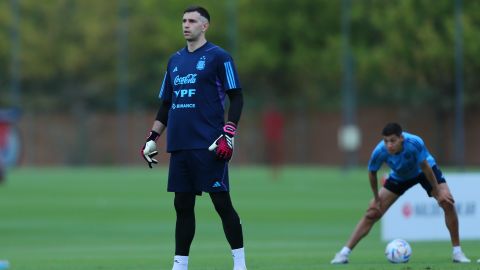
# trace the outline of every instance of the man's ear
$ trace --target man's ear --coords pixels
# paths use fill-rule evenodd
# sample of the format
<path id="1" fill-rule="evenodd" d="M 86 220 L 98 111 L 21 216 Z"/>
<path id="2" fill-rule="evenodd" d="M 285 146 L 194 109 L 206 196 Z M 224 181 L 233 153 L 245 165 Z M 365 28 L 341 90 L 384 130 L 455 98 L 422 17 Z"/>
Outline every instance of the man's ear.
<path id="1" fill-rule="evenodd" d="M 209 23 L 207 22 L 208 23 L 204 23 L 202 27 L 202 29 L 203 27 L 202 32 L 206 32 L 207 31 L 209 27 Z"/>

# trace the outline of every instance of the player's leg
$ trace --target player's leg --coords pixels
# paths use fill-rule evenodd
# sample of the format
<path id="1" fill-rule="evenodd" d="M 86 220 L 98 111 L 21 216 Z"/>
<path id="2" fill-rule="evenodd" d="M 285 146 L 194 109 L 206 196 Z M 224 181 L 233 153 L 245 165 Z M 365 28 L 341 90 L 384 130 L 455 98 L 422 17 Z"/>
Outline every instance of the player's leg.
<path id="1" fill-rule="evenodd" d="M 190 151 L 190 165 L 191 171 L 194 176 L 194 181 L 196 189 L 203 192 L 208 192 L 216 210 L 221 218 L 226 237 L 232 249 L 232 253 L 234 262 L 234 269 L 242 270 L 246 269 L 245 264 L 245 258 L 243 246 L 243 234 L 240 219 L 232 204 L 229 192 L 229 182 L 228 163 L 218 159 L 214 153 L 207 150 L 200 149 Z"/>
<path id="2" fill-rule="evenodd" d="M 195 232 L 195 217 L 194 210 L 196 194 L 192 192 L 175 192 L 174 204 L 176 213 L 175 242 L 175 254 L 173 270 L 184 270 L 188 269 L 188 258 L 191 244 L 193 240 Z"/>
<path id="3" fill-rule="evenodd" d="M 188 270 L 188 258 L 190 247 L 194 237 L 195 231 L 195 218 L 194 209 L 197 192 L 192 184 L 192 180 L 189 173 L 188 160 L 188 151 L 178 151 L 171 154 L 170 159 L 168 183 L 167 190 L 170 192 L 175 192 L 174 203 L 176 214 L 175 241 L 175 253 L 173 266 L 173 270 Z"/>
<path id="4" fill-rule="evenodd" d="M 348 263 L 348 257 L 351 251 L 360 241 L 363 238 L 367 235 L 373 226 L 383 215 L 398 198 L 400 196 L 393 192 L 383 187 L 379 190 L 380 207 L 379 211 L 375 206 L 373 198 L 372 199 L 366 212 L 360 220 L 356 226 L 352 234 L 345 245 L 340 252 L 336 254 L 334 258 L 331 262 L 333 264 L 343 264 Z"/>
<path id="5" fill-rule="evenodd" d="M 373 226 L 383 215 L 397 199 L 399 196 L 385 188 L 382 187 L 379 192 L 380 204 L 380 209 L 375 208 L 374 201 L 371 201 L 369 207 L 364 215 L 356 227 L 350 238 L 347 242 L 346 246 L 351 249 L 355 247 L 361 239 L 367 235 Z"/>
<path id="6" fill-rule="evenodd" d="M 0 163 L 0 184 L 4 181 L 5 177 L 4 179 L 4 171 L 2 166 Z M 1 159 L 0 161 L 1 163 Z"/>
<path id="7" fill-rule="evenodd" d="M 445 215 L 445 223 L 450 235 L 452 246 L 453 246 L 452 257 L 453 262 L 460 263 L 470 263 L 471 261 L 463 252 L 460 245 L 459 228 L 459 223 L 455 205 L 447 202 L 438 203 L 443 210 Z M 440 192 L 444 192 L 449 194 L 452 196 L 449 189 L 448 185 L 445 183 L 440 183 L 438 186 Z"/>
<path id="8" fill-rule="evenodd" d="M 445 215 L 445 222 L 450 234 L 452 246 L 459 246 L 460 244 L 459 231 L 459 226 L 458 217 L 456 212 L 455 205 L 448 202 L 440 202 L 442 203 L 438 203 L 443 210 Z M 451 194 L 448 186 L 446 183 L 442 183 L 438 185 L 439 192 L 445 193 L 447 194 Z"/>
<path id="9" fill-rule="evenodd" d="M 225 235 L 232 249 L 243 248 L 243 237 L 242 228 L 239 216 L 235 210 L 232 204 L 231 198 L 229 192 L 213 192 L 209 193 L 212 201 L 214 205 L 215 209 L 221 218 Z"/>
<path id="10" fill-rule="evenodd" d="M 456 209 L 454 204 L 445 201 L 438 204 L 443 209 L 444 213 L 446 226 L 449 232 L 453 249 L 452 258 L 454 262 L 463 263 L 468 263 L 472 261 L 466 257 L 462 250 L 460 245 L 459 228 L 459 223 L 457 214 Z M 439 192 L 445 194 L 450 197 L 453 198 L 445 179 L 442 174 L 441 170 L 435 165 L 432 169 L 437 179 Z M 425 176 L 420 183 L 430 197 L 432 197 L 431 192 L 432 188 Z"/>
<path id="11" fill-rule="evenodd" d="M 447 202 L 442 202 L 438 204 L 443 209 L 445 216 L 445 220 L 446 226 L 449 232 L 453 249 L 452 258 L 453 262 L 462 263 L 468 263 L 472 261 L 466 257 L 462 250 L 460 245 L 459 228 L 459 223 L 455 205 Z M 448 185 L 446 183 L 442 183 L 438 185 L 438 187 L 440 192 L 444 192 L 449 194 L 452 196 L 449 189 Z"/>
<path id="12" fill-rule="evenodd" d="M 0 157 L 0 184 L 4 182 L 5 178 L 5 169 L 3 161 L 3 157 L 1 155 Z"/>
<path id="13" fill-rule="evenodd" d="M 234 261 L 234 270 L 239 269 L 246 269 L 245 256 L 244 251 L 243 234 L 240 219 L 232 204 L 231 198 L 229 192 L 210 192 L 210 196 L 215 208 L 221 219 L 225 235 L 229 243 L 231 248 Z"/>

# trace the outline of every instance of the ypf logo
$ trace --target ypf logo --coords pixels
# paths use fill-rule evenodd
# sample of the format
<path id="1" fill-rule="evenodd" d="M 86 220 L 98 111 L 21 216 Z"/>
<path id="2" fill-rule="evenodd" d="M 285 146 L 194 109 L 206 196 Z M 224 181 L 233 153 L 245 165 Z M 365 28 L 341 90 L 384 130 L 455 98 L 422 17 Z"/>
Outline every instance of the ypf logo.
<path id="1" fill-rule="evenodd" d="M 174 92 L 177 98 L 178 97 L 189 97 L 189 98 L 195 95 L 196 91 L 196 89 L 183 89 L 179 90 L 175 90 Z"/>

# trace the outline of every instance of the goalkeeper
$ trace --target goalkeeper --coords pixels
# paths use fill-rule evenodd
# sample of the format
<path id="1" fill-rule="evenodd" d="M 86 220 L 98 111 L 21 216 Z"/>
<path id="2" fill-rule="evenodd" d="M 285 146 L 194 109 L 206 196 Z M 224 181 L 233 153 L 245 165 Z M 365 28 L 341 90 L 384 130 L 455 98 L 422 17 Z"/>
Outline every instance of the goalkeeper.
<path id="1" fill-rule="evenodd" d="M 195 220 L 194 209 L 196 197 L 204 192 L 208 193 L 222 221 L 224 231 L 231 248 L 234 261 L 234 270 L 246 270 L 242 229 L 239 216 L 233 207 L 229 191 L 228 163 L 234 151 L 234 140 L 243 105 L 243 97 L 240 84 L 233 60 L 226 51 L 205 39 L 205 32 L 209 29 L 210 17 L 205 8 L 194 6 L 186 9 L 183 14 L 182 27 L 187 46 L 171 55 L 159 94 L 161 104 L 149 135 L 141 153 L 150 168 L 157 162 L 154 157 L 157 153 L 156 141 L 167 129 L 167 150 L 170 154 L 168 184 L 167 191 L 175 193 L 174 202 L 176 213 L 174 270 L 188 270 L 188 257 L 195 230 Z M 225 96 L 229 98 L 228 120 L 225 124 Z"/>

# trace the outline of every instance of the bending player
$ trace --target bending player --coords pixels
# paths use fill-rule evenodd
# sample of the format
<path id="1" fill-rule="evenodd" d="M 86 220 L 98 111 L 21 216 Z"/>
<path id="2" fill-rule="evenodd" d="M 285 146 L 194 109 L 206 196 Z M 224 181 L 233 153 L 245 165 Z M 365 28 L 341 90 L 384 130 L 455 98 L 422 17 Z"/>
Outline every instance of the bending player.
<path id="1" fill-rule="evenodd" d="M 452 254 L 453 262 L 460 263 L 469 263 L 470 261 L 462 251 L 460 244 L 458 219 L 452 195 L 444 178 L 433 157 L 428 151 L 422 139 L 415 135 L 403 131 L 400 125 L 396 123 L 389 123 L 384 128 L 382 132 L 383 139 L 373 151 L 368 165 L 370 185 L 373 193 L 373 198 L 365 214 L 360 220 L 346 244 L 335 256 L 331 264 L 343 264 L 348 263 L 348 256 L 352 250 L 389 208 L 402 194 L 416 184 L 420 183 L 430 197 L 434 197 L 444 212 L 446 225 L 449 231 L 453 250 Z M 384 162 L 391 168 L 391 172 L 383 187 L 378 191 L 377 182 L 377 172 Z"/>

